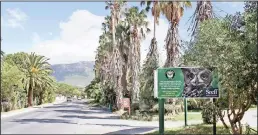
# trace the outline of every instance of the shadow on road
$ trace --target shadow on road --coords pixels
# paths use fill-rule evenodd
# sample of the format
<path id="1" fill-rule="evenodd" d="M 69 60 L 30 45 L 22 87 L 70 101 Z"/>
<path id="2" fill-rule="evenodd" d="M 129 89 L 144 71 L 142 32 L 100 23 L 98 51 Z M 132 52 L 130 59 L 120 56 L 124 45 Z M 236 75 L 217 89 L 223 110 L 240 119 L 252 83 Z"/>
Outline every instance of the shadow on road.
<path id="1" fill-rule="evenodd" d="M 62 115 L 64 116 L 60 116 L 58 117 L 67 118 L 72 118 L 87 119 L 119 119 L 119 116 L 115 116 L 101 117 L 89 116 L 85 116 L 71 115 Z"/>
<path id="2" fill-rule="evenodd" d="M 139 134 L 150 131 L 158 128 L 148 127 L 143 127 L 145 128 L 141 127 L 139 127 L 137 128 L 125 129 L 112 132 L 106 133 L 107 134 Z"/>
<path id="3" fill-rule="evenodd" d="M 67 110 L 63 109 L 65 110 L 55 110 L 53 111 L 64 113 L 70 113 L 85 114 L 95 114 L 93 113 L 98 114 L 106 114 L 110 112 L 108 112 L 104 111 L 106 112 L 102 111 L 98 112 L 97 111 L 89 110 Z"/>
<path id="4" fill-rule="evenodd" d="M 116 127 L 122 127 L 137 128 L 153 128 L 154 129 L 159 127 L 153 126 L 134 126 L 122 124 L 101 124 L 89 123 L 85 123 L 80 125 L 94 125 L 101 126 Z"/>
<path id="5" fill-rule="evenodd" d="M 43 107 L 46 108 L 55 108 L 53 109 L 57 108 L 55 109 L 62 108 L 80 108 L 80 106 L 78 105 L 52 105 L 54 106 Z"/>
<path id="6" fill-rule="evenodd" d="M 40 123 L 53 123 L 51 124 L 56 123 L 61 123 L 72 124 L 76 124 L 78 123 L 73 123 L 69 121 L 60 119 L 17 119 L 10 122 L 16 122 L 21 124 L 25 124 L 33 122 Z"/>

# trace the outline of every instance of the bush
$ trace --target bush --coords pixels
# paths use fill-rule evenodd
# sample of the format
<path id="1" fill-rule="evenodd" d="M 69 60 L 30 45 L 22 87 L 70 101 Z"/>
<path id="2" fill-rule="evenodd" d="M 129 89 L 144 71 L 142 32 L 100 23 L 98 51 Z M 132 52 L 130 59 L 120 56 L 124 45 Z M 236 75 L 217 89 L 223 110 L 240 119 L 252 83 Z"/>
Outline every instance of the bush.
<path id="1" fill-rule="evenodd" d="M 183 111 L 184 107 L 183 109 L 183 106 L 179 105 L 165 104 L 164 105 L 165 112 L 166 114 L 170 114 L 174 115 L 178 114 Z M 159 104 L 157 104 L 153 106 L 151 110 L 151 112 L 158 112 L 159 110 Z M 172 113 L 174 112 L 177 114 Z"/>
<path id="2" fill-rule="evenodd" d="M 213 114 L 215 110 L 215 105 L 211 102 L 209 102 L 205 104 L 202 109 L 202 117 L 204 124 L 212 124 L 213 122 Z M 218 119 L 216 116 L 216 121 L 217 123 Z"/>

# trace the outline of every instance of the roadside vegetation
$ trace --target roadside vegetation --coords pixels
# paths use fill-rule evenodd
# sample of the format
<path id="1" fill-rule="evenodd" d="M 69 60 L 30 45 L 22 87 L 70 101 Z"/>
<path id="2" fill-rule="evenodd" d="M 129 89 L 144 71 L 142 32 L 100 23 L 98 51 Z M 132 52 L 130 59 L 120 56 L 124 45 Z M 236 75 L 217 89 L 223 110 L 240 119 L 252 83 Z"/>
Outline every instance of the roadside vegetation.
<path id="1" fill-rule="evenodd" d="M 257 19 L 256 15 L 257 6 L 257 2 L 245 2 L 244 13 L 229 14 L 225 17 L 215 16 L 213 8 L 212 1 L 196 1 L 197 5 L 192 17 L 189 31 L 191 35 L 191 41 L 181 41 L 178 36 L 180 30 L 178 26 L 185 10 L 192 7 L 193 3 L 189 1 L 181 2 L 173 2 L 143 1 L 139 3 L 139 6 L 132 7 L 128 7 L 126 2 L 116 1 L 110 2 L 106 2 L 106 8 L 110 13 L 102 24 L 103 28 L 102 33 L 99 38 L 99 45 L 95 59 L 95 79 L 85 88 L 85 92 L 89 98 L 93 98 L 98 103 L 107 106 L 112 105 L 114 111 L 122 110 L 122 98 L 130 98 L 132 115 L 139 118 L 147 117 L 146 120 L 157 114 L 158 108 L 157 99 L 155 99 L 153 90 L 154 86 L 153 71 L 159 67 L 192 66 L 217 67 L 219 76 L 220 98 L 216 101 L 215 105 L 211 103 L 211 99 L 190 99 L 188 102 L 188 110 L 201 110 L 204 123 L 212 124 L 212 112 L 216 112 L 218 120 L 222 121 L 224 129 L 233 134 L 244 134 L 241 120 L 251 105 L 257 105 L 257 87 L 256 83 L 257 55 L 256 49 L 257 27 L 256 23 Z M 167 52 L 167 57 L 164 65 L 159 65 L 159 59 L 157 45 L 158 44 L 155 37 L 156 32 L 155 30 L 161 16 L 165 17 L 170 25 L 167 32 L 167 36 L 163 38 L 166 41 L 165 48 Z M 151 12 L 154 18 L 155 25 L 153 29 L 154 33 L 153 38 L 150 43 L 149 50 L 142 66 L 140 63 L 141 55 L 140 50 L 141 46 L 141 42 L 150 31 L 147 19 L 147 12 Z M 166 115 L 173 117 L 180 115 L 183 111 L 183 99 L 172 99 L 166 101 L 165 106 Z M 183 133 L 199 133 L 199 130 L 195 132 L 190 129 Z M 204 134 L 209 133 L 204 126 Z"/>
<path id="2" fill-rule="evenodd" d="M 11 54 L 5 54 L 1 50 L 1 112 L 5 112 L 18 109 L 29 107 L 36 105 L 40 105 L 46 103 L 50 103 L 54 101 L 58 95 L 69 96 L 73 96 L 75 95 L 80 96 L 85 93 L 78 88 L 62 83 L 58 83 L 52 75 L 53 69 L 52 71 L 51 66 L 49 63 L 49 59 L 43 56 L 38 55 L 34 53 L 29 54 L 22 52 Z"/>
<path id="3" fill-rule="evenodd" d="M 195 125 L 187 127 L 182 127 L 178 128 L 168 129 L 165 131 L 165 134 L 205 134 L 205 135 L 209 134 L 213 134 L 213 127 L 214 126 L 205 124 L 201 124 L 199 125 Z M 222 126 L 224 125 L 217 125 L 216 133 L 219 134 L 230 134 L 230 133 L 227 129 Z M 257 134 L 257 132 L 252 131 L 254 130 L 248 130 L 246 127 L 244 130 L 244 134 Z M 150 133 L 148 134 L 159 134 L 159 133 L 157 130 L 156 132 Z M 255 127 L 254 129 L 256 129 Z"/>

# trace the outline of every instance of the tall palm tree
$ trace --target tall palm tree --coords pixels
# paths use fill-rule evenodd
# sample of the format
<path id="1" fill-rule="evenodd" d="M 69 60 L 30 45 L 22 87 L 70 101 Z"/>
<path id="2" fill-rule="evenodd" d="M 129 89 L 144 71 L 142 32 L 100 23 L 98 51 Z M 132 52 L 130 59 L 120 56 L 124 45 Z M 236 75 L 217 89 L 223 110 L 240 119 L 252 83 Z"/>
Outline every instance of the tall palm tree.
<path id="1" fill-rule="evenodd" d="M 31 53 L 29 56 L 28 54 L 24 62 L 24 69 L 21 70 L 25 73 L 26 77 L 24 80 L 24 81 L 27 86 L 26 88 L 28 88 L 28 106 L 32 106 L 33 104 L 33 91 L 35 87 L 37 84 L 40 85 L 44 82 L 43 79 L 46 75 L 46 74 L 52 70 L 50 67 L 50 65 L 48 62 L 49 59 L 43 56 L 37 55 L 35 53 Z"/>
<path id="2" fill-rule="evenodd" d="M 117 108 L 121 109 L 121 103 L 120 105 L 123 96 L 122 91 L 121 79 L 122 75 L 121 54 L 117 45 L 116 36 L 116 29 L 121 17 L 121 15 L 123 8 L 126 3 L 127 2 L 122 1 L 118 0 L 120 1 L 108 2 L 105 3 L 107 4 L 106 9 L 111 9 L 111 20 L 112 24 L 110 25 L 112 32 L 112 37 L 113 49 L 109 65 L 110 71 L 113 71 L 113 76 L 114 88 L 116 92 L 116 102 Z"/>
<path id="3" fill-rule="evenodd" d="M 170 27 L 168 30 L 167 36 L 165 40 L 166 42 L 167 59 L 166 60 L 165 67 L 171 67 L 176 66 L 180 63 L 178 63 L 179 57 L 179 49 L 180 45 L 179 38 L 179 34 L 178 29 L 179 23 L 183 15 L 185 6 L 186 7 L 191 7 L 191 2 L 187 1 L 183 2 L 174 1 L 171 1 L 167 2 L 162 2 L 161 5 L 161 10 L 169 22 L 170 23 Z"/>
<path id="4" fill-rule="evenodd" d="M 146 8 L 145 9 L 148 13 L 150 10 L 151 9 L 152 16 L 154 17 L 153 22 L 154 20 L 154 24 L 153 33 L 154 31 L 153 39 L 157 38 L 156 37 L 156 24 L 159 24 L 159 18 L 161 13 L 161 9 L 160 5 L 161 5 L 158 1 L 154 0 L 155 1 L 141 1 L 140 5 L 141 3 L 141 7 L 142 6 L 146 4 Z M 151 6 L 152 4 L 152 8 Z"/>
<path id="5" fill-rule="evenodd" d="M 139 95 L 140 81 L 139 77 L 140 73 L 140 61 L 141 55 L 140 51 L 141 45 L 140 43 L 142 39 L 146 39 L 145 38 L 146 33 L 150 32 L 150 29 L 148 27 L 148 21 L 146 20 L 147 16 L 145 12 L 145 10 L 139 11 L 138 7 L 131 7 L 127 13 L 125 13 L 125 21 L 129 24 L 130 28 L 130 49 L 129 53 L 130 59 L 130 65 L 132 76 L 132 88 L 131 93 L 132 91 L 132 97 L 131 97 L 134 102 L 134 100 L 138 101 L 139 99 Z"/>

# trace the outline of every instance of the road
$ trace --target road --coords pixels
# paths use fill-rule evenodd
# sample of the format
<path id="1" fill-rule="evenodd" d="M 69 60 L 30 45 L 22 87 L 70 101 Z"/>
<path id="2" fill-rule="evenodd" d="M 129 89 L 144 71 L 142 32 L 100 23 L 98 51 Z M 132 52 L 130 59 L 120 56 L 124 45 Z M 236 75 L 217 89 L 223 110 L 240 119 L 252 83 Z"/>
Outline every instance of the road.
<path id="1" fill-rule="evenodd" d="M 32 112 L 27 113 L 9 117 L 1 119 L 1 133 L 4 134 L 139 134 L 150 131 L 154 129 L 158 129 L 158 121 L 151 122 L 147 122 L 130 120 L 124 120 L 118 119 L 118 116 L 107 111 L 99 108 L 90 108 L 82 101 L 74 101 L 67 103 L 67 102 L 52 106 L 37 109 Z M 165 127 L 174 127 L 183 126 L 184 122 L 166 122 Z M 195 124 L 201 123 L 201 120 L 200 121 L 188 122 Z"/>
<path id="2" fill-rule="evenodd" d="M 85 101 L 75 101 L 67 103 L 67 102 L 46 107 L 35 110 L 21 114 L 4 118 L 1 119 L 1 133 L 4 134 L 141 134 L 150 131 L 158 129 L 158 121 L 146 122 L 143 121 L 127 120 L 118 119 L 118 116 L 109 112 L 106 110 L 98 108 L 90 108 L 86 105 Z M 165 128 L 179 127 L 184 125 L 184 121 L 165 121 Z M 198 121 L 188 121 L 188 125 L 202 123 L 202 120 Z M 248 119 L 253 115 L 247 114 Z M 252 117 L 251 120 L 254 125 L 254 118 Z M 257 121 L 257 114 L 256 119 Z"/>

